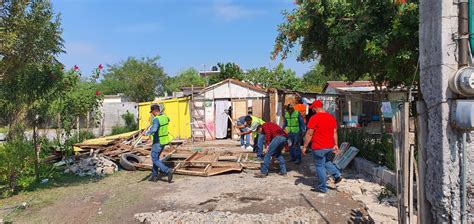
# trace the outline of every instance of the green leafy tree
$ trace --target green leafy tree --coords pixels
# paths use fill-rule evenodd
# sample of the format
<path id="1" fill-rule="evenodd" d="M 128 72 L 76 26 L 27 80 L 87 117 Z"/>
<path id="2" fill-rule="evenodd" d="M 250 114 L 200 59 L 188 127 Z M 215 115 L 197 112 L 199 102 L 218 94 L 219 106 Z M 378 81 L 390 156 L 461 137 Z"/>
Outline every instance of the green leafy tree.
<path id="1" fill-rule="evenodd" d="M 297 1 L 297 6 L 293 11 L 284 13 L 285 21 L 279 27 L 272 57 L 280 56 L 284 59 L 295 45 L 299 45 L 301 49 L 298 56 L 298 60 L 307 61 L 317 60 L 329 71 L 345 75 L 349 81 L 354 81 L 369 76 L 375 87 L 379 104 L 381 102 L 382 86 L 387 84 L 391 86 L 402 85 L 410 85 L 417 67 L 418 55 L 418 0 L 408 2 L 387 0 L 369 0 L 362 3 L 357 1 L 320 0 L 322 1 Z"/>
<path id="2" fill-rule="evenodd" d="M 37 140 L 36 129 L 52 101 L 69 88 L 68 83 L 75 79 L 64 72 L 61 64 L 57 62 L 56 56 L 63 51 L 62 29 L 59 16 L 55 15 L 49 1 L 40 0 L 24 1 L 4 0 L 1 9 L 0 29 L 2 42 L 1 52 L 3 59 L 0 63 L 0 112 L 3 118 L 9 125 L 9 141 L 16 141 L 23 137 L 25 125 L 29 124 L 33 126 L 33 139 L 35 151 L 35 170 L 36 178 L 39 179 L 39 160 L 40 146 Z"/>
<path id="3" fill-rule="evenodd" d="M 338 75 L 337 73 L 333 72 L 327 71 L 324 66 L 320 64 L 315 64 L 310 71 L 306 72 L 303 76 L 303 88 L 305 91 L 316 92 L 321 92 L 327 82 L 327 81 L 338 80 L 345 80 L 346 78 L 342 75 Z"/>
<path id="4" fill-rule="evenodd" d="M 258 84 L 265 88 L 289 89 L 290 90 L 301 90 L 303 85 L 301 80 L 296 76 L 295 72 L 290 69 L 285 69 L 283 64 L 279 63 L 274 69 L 270 70 L 264 67 L 249 70 L 245 76 L 244 80 L 253 84 Z"/>
<path id="5" fill-rule="evenodd" d="M 241 80 L 244 78 L 243 72 L 239 66 L 240 65 L 238 65 L 234 63 L 225 63 L 227 64 L 221 63 L 216 64 L 219 68 L 219 73 L 211 75 L 209 78 L 209 82 L 210 84 L 214 84 L 219 82 L 230 78 L 234 79 Z"/>
<path id="6" fill-rule="evenodd" d="M 167 77 L 164 87 L 165 91 L 169 93 L 170 94 L 173 92 L 180 91 L 181 86 L 182 87 L 194 85 L 195 86 L 203 86 L 207 83 L 206 82 L 204 78 L 200 76 L 197 70 L 193 68 L 188 68 L 177 75 L 173 77 Z"/>
<path id="7" fill-rule="evenodd" d="M 166 75 L 163 69 L 158 63 L 159 56 L 150 58 L 148 57 L 138 59 L 133 57 L 128 58 L 128 59 L 117 64 L 108 66 L 107 72 L 104 76 L 104 79 L 101 83 L 101 89 L 104 94 L 112 94 L 123 93 L 132 100 L 136 102 L 142 102 L 154 100 L 154 97 L 162 94 L 164 90 L 163 84 L 166 78 Z"/>
<path id="8" fill-rule="evenodd" d="M 49 1 L 39 0 L 26 1 L 4 0 L 0 10 L 0 14 L 2 17 L 0 21 L 0 27 L 1 53 L 4 57 L 0 64 L 0 78 L 11 79 L 21 70 L 33 63 L 38 64 L 51 64 L 57 62 L 56 57 L 58 54 L 63 52 L 63 39 L 61 38 L 62 30 L 59 15 L 55 15 L 52 9 L 52 5 Z"/>

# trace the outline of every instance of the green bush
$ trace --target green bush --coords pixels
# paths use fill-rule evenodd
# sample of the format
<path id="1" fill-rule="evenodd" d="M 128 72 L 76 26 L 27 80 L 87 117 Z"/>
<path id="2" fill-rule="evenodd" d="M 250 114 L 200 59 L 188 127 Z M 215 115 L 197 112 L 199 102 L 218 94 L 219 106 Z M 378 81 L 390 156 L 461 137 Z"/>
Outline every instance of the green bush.
<path id="1" fill-rule="evenodd" d="M 29 142 L 24 141 L 20 139 L 16 139 L 12 141 L 0 146 L 0 185 L 6 186 L 6 191 L 1 191 L 9 195 L 18 191 L 26 188 L 33 183 L 35 178 L 34 171 L 34 149 L 33 145 Z"/>
<path id="2" fill-rule="evenodd" d="M 138 130 L 138 126 L 136 122 L 135 117 L 132 113 L 126 112 L 128 113 L 122 114 L 122 120 L 123 118 L 125 122 L 125 126 L 117 126 L 113 127 L 112 131 L 112 135 L 115 135 L 129 132 L 133 131 Z"/>
<path id="3" fill-rule="evenodd" d="M 364 129 L 357 129 L 352 128 L 348 129 L 340 129 L 338 134 L 340 142 L 348 142 L 352 146 L 356 147 L 360 150 L 358 156 L 362 157 L 368 160 L 383 166 L 385 166 L 392 170 L 395 170 L 395 158 L 394 156 L 392 139 L 390 135 L 386 134 L 380 136 L 367 134 Z"/>

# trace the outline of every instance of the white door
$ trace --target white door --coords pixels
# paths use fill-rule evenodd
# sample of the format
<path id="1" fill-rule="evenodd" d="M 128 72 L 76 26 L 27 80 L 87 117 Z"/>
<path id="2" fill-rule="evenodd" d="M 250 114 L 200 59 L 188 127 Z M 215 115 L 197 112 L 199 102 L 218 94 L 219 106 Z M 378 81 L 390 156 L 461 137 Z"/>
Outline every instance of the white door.
<path id="1" fill-rule="evenodd" d="M 231 106 L 231 102 L 227 100 L 216 100 L 215 103 L 215 137 L 218 138 L 227 138 L 228 120 L 229 120 L 228 115 L 226 112 L 229 108 Z"/>

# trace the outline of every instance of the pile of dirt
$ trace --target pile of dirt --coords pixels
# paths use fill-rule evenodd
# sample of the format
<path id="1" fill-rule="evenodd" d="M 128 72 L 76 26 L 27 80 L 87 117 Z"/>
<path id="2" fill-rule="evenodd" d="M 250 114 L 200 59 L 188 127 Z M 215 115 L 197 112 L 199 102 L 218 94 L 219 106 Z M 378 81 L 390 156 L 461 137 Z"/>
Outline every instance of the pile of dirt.
<path id="1" fill-rule="evenodd" d="M 76 174 L 80 176 L 101 176 L 114 173 L 114 172 L 118 171 L 118 167 L 115 163 L 108 159 L 102 156 L 99 155 L 91 157 L 82 159 L 77 161 L 64 171 L 67 173 L 72 173 Z"/>
<path id="2" fill-rule="evenodd" d="M 135 218 L 142 223 L 220 223 L 318 223 L 318 218 L 312 212 L 308 212 L 308 208 L 300 207 L 286 208 L 282 213 L 266 214 L 261 213 L 257 214 L 242 214 L 230 212 L 216 211 L 206 212 L 184 211 L 160 211 L 152 213 L 140 213 L 135 215 Z"/>

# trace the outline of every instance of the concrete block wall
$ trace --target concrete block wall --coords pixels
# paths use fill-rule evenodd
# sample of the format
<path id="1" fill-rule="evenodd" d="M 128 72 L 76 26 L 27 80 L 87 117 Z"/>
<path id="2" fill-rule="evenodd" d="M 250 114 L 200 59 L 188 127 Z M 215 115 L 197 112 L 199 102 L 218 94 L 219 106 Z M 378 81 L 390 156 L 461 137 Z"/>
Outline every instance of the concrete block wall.
<path id="1" fill-rule="evenodd" d="M 103 103 L 102 108 L 100 109 L 102 116 L 101 123 L 100 127 L 102 131 L 101 135 L 109 135 L 111 132 L 113 127 L 122 125 L 126 125 L 123 119 L 122 120 L 122 115 L 128 112 L 134 115 L 138 124 L 138 103 L 132 102 L 112 102 L 110 103 Z"/>
<path id="2" fill-rule="evenodd" d="M 385 185 L 387 185 L 391 187 L 396 188 L 396 177 L 394 172 L 385 167 L 380 166 L 377 164 L 360 157 L 356 157 L 352 162 L 353 166 L 357 172 L 361 173 L 368 177 L 373 181 L 380 184 Z"/>

